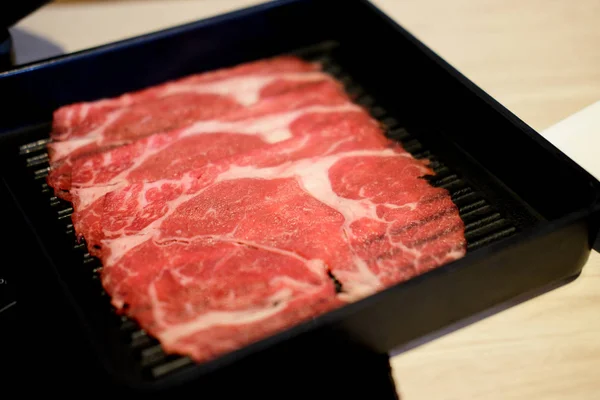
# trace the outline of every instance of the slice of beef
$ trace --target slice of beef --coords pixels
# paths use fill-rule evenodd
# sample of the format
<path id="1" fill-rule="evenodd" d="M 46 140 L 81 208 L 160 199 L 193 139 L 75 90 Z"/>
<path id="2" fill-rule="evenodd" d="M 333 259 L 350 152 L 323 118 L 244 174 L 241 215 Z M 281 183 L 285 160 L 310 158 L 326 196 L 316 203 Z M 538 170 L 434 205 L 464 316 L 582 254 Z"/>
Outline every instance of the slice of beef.
<path id="1" fill-rule="evenodd" d="M 177 102 L 178 98 L 173 99 L 172 96 L 181 94 L 196 95 L 206 94 L 220 96 L 233 96 L 236 104 L 246 104 L 255 102 L 258 96 L 276 94 L 281 88 L 280 84 L 274 84 L 283 73 L 293 75 L 297 73 L 313 72 L 319 69 L 317 64 L 307 62 L 292 56 L 281 56 L 246 63 L 231 67 L 203 73 L 195 74 L 116 97 L 88 102 L 81 102 L 61 107 L 54 112 L 53 121 L 52 139 L 58 141 L 89 136 L 93 129 L 100 127 L 112 111 L 145 103 L 154 102 L 160 99 Z M 182 109 L 174 110 L 172 106 L 172 110 L 181 113 Z M 194 99 L 193 95 L 187 99 Z"/>
<path id="2" fill-rule="evenodd" d="M 132 250 L 104 276 L 104 284 L 111 296 L 113 304 L 135 317 L 148 333 L 159 340 L 165 352 L 188 355 L 198 362 L 207 361 L 273 334 L 335 308 L 344 303 L 335 296 L 335 287 L 322 265 L 316 264 L 293 253 L 237 242 L 199 238 L 190 241 L 165 243 L 159 246 L 149 241 Z"/>
<path id="3" fill-rule="evenodd" d="M 249 142 L 248 136 L 237 133 L 210 133 L 184 137 L 173 135 L 168 137 L 154 136 L 144 141 L 140 141 L 131 146 L 132 152 L 125 152 L 125 147 L 106 153 L 106 157 L 89 164 L 87 168 L 82 167 L 81 187 L 73 189 L 73 223 L 78 236 L 86 239 L 90 254 L 97 255 L 103 235 L 101 219 L 105 194 L 137 182 L 150 182 L 165 178 L 178 179 L 184 173 L 224 157 L 231 152 L 243 153 L 251 148 L 272 148 L 271 158 L 276 164 L 305 156 L 304 150 L 313 156 L 315 151 L 326 152 L 347 146 L 379 146 L 386 141 L 379 133 L 378 126 L 363 109 L 342 99 L 332 99 L 331 104 L 309 105 L 299 109 L 251 120 L 243 127 L 255 141 Z M 155 150 L 144 146 L 152 146 L 156 138 L 161 140 L 156 145 L 161 151 L 153 151 L 152 156 L 143 158 L 144 151 Z M 311 147 L 305 146 L 309 139 L 313 142 Z M 286 139 L 293 136 L 296 140 Z"/>
<path id="4" fill-rule="evenodd" d="M 74 160 L 125 144 L 142 137 L 183 127 L 197 121 L 215 119 L 231 111 L 242 110 L 264 98 L 274 97 L 310 83 L 331 78 L 319 71 L 319 64 L 305 62 L 297 57 L 283 56 L 244 64 L 231 68 L 190 76 L 111 99 L 105 99 L 93 102 L 79 103 L 63 107 L 54 113 L 52 141 L 48 146 L 51 169 L 48 182 L 51 187 L 58 187 L 56 195 L 70 201 L 69 193 L 62 188 L 69 185 L 69 172 Z"/>
<path id="5" fill-rule="evenodd" d="M 56 140 L 48 145 L 51 163 L 55 163 L 67 157 L 90 152 L 95 149 L 126 143 L 132 140 L 155 133 L 176 129 L 197 121 L 215 119 L 231 111 L 242 110 L 257 103 L 262 99 L 276 96 L 282 93 L 292 91 L 309 83 L 331 79 L 325 73 L 316 72 L 283 73 L 268 75 L 236 77 L 219 83 L 218 87 L 213 88 L 216 84 L 201 84 L 176 91 L 172 89 L 162 96 L 97 115 L 72 128 L 73 133 L 69 139 Z M 202 86 L 209 85 L 208 89 Z"/>
<path id="6" fill-rule="evenodd" d="M 270 135 L 272 141 L 277 139 L 282 140 L 290 137 L 285 121 L 279 119 L 295 118 L 289 112 L 312 106 L 344 106 L 350 104 L 350 100 L 339 85 L 332 80 L 313 83 L 273 98 L 266 99 L 246 109 L 225 114 L 218 119 L 196 121 L 183 128 L 144 137 L 129 144 L 84 157 L 80 157 L 73 161 L 69 168 L 57 168 L 51 178 L 53 182 L 52 186 L 68 192 L 72 186 L 76 188 L 95 186 L 99 184 L 114 185 L 121 174 L 137 163 L 137 170 L 147 170 L 148 165 L 141 166 L 138 157 L 147 158 L 183 139 L 222 132 L 229 133 L 236 133 L 247 136 L 260 136 L 261 132 L 269 130 L 269 125 L 278 124 L 280 138 Z M 163 160 L 163 164 L 167 162 L 183 163 L 184 159 L 166 154 L 171 160 Z"/>
<path id="7" fill-rule="evenodd" d="M 263 148 L 193 170 L 176 179 L 134 184 L 105 195 L 102 217 L 105 238 L 102 242 L 102 282 L 116 307 L 139 321 L 145 329 L 157 336 L 167 351 L 187 354 L 200 362 L 240 347 L 298 323 L 298 310 L 312 310 L 300 315 L 308 317 L 345 303 L 357 300 L 463 256 L 465 252 L 464 226 L 446 190 L 432 187 L 422 176 L 434 173 L 424 163 L 415 159 L 399 146 L 385 140 L 373 121 L 362 121 L 353 130 L 374 134 L 350 135 L 332 134 L 330 142 L 317 135 L 296 137 L 269 148 Z M 341 293 L 333 295 L 330 287 L 313 298 L 314 286 L 305 286 L 303 279 L 288 280 L 289 265 L 297 265 L 296 270 L 334 276 L 341 284 Z M 209 284 L 202 271 L 215 276 L 224 272 L 260 304 L 248 317 L 246 299 L 235 291 L 226 296 Z M 280 284 L 282 278 L 289 284 L 279 296 L 286 299 L 274 306 L 272 285 Z M 262 277 L 259 284 L 250 278 L 244 286 L 246 274 Z M 227 285 L 228 278 L 215 278 L 216 286 Z M 299 299 L 289 292 L 295 288 L 303 291 Z M 211 305 L 212 299 L 223 299 L 226 305 Z M 276 323 L 272 322 L 272 313 L 277 313 Z"/>

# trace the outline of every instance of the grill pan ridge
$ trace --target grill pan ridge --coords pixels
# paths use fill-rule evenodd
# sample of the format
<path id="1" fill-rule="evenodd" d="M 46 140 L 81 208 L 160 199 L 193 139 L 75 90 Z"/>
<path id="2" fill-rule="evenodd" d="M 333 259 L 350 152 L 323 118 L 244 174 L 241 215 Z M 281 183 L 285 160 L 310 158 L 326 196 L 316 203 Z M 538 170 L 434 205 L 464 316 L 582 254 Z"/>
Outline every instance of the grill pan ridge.
<path id="1" fill-rule="evenodd" d="M 13 169 L 10 173 L 2 171 L 7 185 L 32 223 L 77 303 L 82 306 L 84 314 L 93 315 L 91 324 L 104 345 L 109 344 L 109 351 L 104 356 L 114 375 L 130 386 L 153 388 L 174 385 L 205 372 L 220 369 L 219 361 L 197 366 L 187 357 L 164 354 L 157 340 L 149 336 L 132 320 L 115 314 L 99 280 L 100 262 L 87 253 L 85 243 L 76 241 L 71 222 L 72 205 L 55 197 L 45 181 L 49 168 L 46 150 L 50 126 L 48 122 L 28 127 L 7 135 L 2 146 L 3 163 Z M 322 62 L 325 70 L 344 84 L 348 92 L 384 126 L 389 137 L 400 142 L 415 158 L 427 158 L 437 175 L 427 178 L 432 185 L 448 189 L 465 225 L 465 235 L 468 245 L 466 258 L 434 272 L 448 281 L 449 271 L 456 270 L 476 253 L 484 260 L 490 247 L 511 246 L 518 252 L 518 247 L 513 240 L 520 233 L 531 232 L 536 226 L 548 222 L 544 216 L 520 198 L 463 150 L 437 132 L 422 130 L 418 122 L 389 110 L 395 107 L 388 102 L 379 100 L 379 96 L 351 72 L 352 64 L 348 62 L 352 48 L 334 41 L 303 48 L 292 52 L 306 59 Z M 373 310 L 375 298 L 394 298 L 393 288 L 364 301 L 333 312 L 276 336 L 284 342 L 298 333 L 326 326 L 337 318 L 343 320 L 330 324 L 334 331 L 341 329 L 354 339 L 372 341 L 366 327 L 356 328 L 356 321 L 369 310 Z M 537 281 L 529 281 L 488 300 L 494 304 L 511 298 L 524 291 L 552 281 L 577 275 L 582 262 L 549 273 Z M 443 326 L 455 316 L 449 315 L 425 326 L 416 326 L 414 330 L 397 341 L 404 343 L 407 338 L 427 334 L 433 327 Z M 269 347 L 273 338 L 269 338 L 236 352 L 241 356 Z M 428 279 L 429 273 L 400 286 L 412 287 Z M 377 351 L 390 351 L 388 343 L 381 341 L 376 345 L 369 344 Z M 584 246 L 563 246 L 575 258 L 575 249 L 585 254 Z M 466 316 L 485 306 L 481 304 L 471 309 L 463 309 L 460 314 Z M 238 355 L 232 354 L 224 356 L 223 365 L 234 362 Z M 357 310 L 355 318 L 343 319 L 352 309 Z M 556 227 L 556 231 L 571 229 L 568 225 Z M 586 233 L 576 230 L 575 241 Z M 367 320 L 362 318 L 363 326 L 369 326 Z M 493 256 L 488 263 L 494 265 Z"/>

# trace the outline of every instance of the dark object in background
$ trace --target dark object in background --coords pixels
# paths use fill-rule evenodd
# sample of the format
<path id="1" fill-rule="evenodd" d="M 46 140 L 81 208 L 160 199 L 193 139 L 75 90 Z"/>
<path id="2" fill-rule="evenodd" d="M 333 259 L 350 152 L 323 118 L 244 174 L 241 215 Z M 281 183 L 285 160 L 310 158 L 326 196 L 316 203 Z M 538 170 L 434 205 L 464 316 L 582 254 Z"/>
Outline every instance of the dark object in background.
<path id="1" fill-rule="evenodd" d="M 8 28 L 14 25 L 20 20 L 51 1 L 52 0 L 20 0 L 16 1 L 8 1 L 4 3 L 0 13 L 0 28 Z"/>
<path id="2" fill-rule="evenodd" d="M 8 29 L 25 17 L 52 0 L 20 0 L 18 1 L 7 1 L 0 13 L 0 72 L 7 71 L 15 66 L 15 58 L 12 38 Z"/>
<path id="3" fill-rule="evenodd" d="M 8 28 L 10 28 L 20 20 L 52 0 L 20 0 L 18 1 L 8 1 L 0 11 L 0 72 L 6 71 L 12 68 L 15 63 L 13 48 L 13 42 Z"/>
<path id="4" fill-rule="evenodd" d="M 13 55 L 13 64 L 10 68 L 15 68 L 23 66 L 30 63 L 34 63 L 47 58 L 59 56 L 65 53 L 64 49 L 58 44 L 48 39 L 42 35 L 39 35 L 34 32 L 16 26 L 9 29 L 9 32 L 12 39 Z"/>

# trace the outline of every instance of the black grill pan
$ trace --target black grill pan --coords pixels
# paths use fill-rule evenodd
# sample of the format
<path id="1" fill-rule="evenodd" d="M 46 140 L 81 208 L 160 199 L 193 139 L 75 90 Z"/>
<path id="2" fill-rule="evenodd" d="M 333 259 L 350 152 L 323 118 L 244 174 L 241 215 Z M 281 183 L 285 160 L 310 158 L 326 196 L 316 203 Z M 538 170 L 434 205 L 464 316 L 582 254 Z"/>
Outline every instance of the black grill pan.
<path id="1" fill-rule="evenodd" d="M 31 251 L 40 250 L 39 270 L 56 272 L 56 287 L 67 296 L 94 347 L 102 367 L 116 384 L 135 390 L 177 389 L 194 380 L 208 387 L 226 376 L 242 376 L 257 367 L 283 363 L 288 369 L 311 351 L 340 363 L 339 347 L 361 350 L 356 354 L 380 355 L 490 309 L 505 305 L 545 288 L 578 276 L 597 234 L 600 209 L 600 184 L 583 170 L 367 2 L 346 1 L 342 19 L 336 1 L 293 1 L 267 4 L 94 49 L 25 66 L 0 75 L 0 93 L 11 99 L 0 118 L 2 178 L 11 209 L 17 210 L 38 241 L 27 243 Z M 156 340 L 150 337 L 132 321 L 115 315 L 97 277 L 98 264 L 73 237 L 70 204 L 54 197 L 44 180 L 48 170 L 46 150 L 52 111 L 63 104 L 120 94 L 187 74 L 289 52 L 324 64 L 326 70 L 344 83 L 351 94 L 387 127 L 388 136 L 398 141 L 417 158 L 428 158 L 437 174 L 430 183 L 448 189 L 466 225 L 468 252 L 465 258 L 206 364 L 196 366 L 188 358 L 164 354 Z"/>

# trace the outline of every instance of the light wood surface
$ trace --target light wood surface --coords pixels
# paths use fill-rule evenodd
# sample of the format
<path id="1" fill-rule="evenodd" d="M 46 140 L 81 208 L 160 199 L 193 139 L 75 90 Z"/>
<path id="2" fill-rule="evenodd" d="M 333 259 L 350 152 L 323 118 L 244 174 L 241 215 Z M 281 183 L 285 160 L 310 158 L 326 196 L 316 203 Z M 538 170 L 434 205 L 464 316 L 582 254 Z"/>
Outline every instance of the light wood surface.
<path id="1" fill-rule="evenodd" d="M 600 399 L 600 344 L 598 340 L 600 330 L 600 254 L 593 252 L 580 277 L 567 285 L 411 351 L 394 357 L 392 361 L 397 387 L 404 400 L 421 399 Z M 564 149 L 567 155 L 583 161 L 583 165 L 600 178 L 600 162 L 589 157 L 595 150 L 589 151 L 590 143 L 600 150 L 600 100 L 543 132 L 550 141 Z M 576 135 L 577 141 L 568 136 Z"/>
<path id="2" fill-rule="evenodd" d="M 483 0 L 374 0 L 374 2 L 430 47 L 527 123 L 540 132 L 600 99 L 600 0 Z M 394 377 L 403 400 L 498 399 L 600 399 L 600 255 L 593 253 L 582 275 L 572 283 L 393 358 Z M 67 52 L 212 15 L 258 2 L 249 0 L 222 0 L 121 2 L 64 0 L 45 7 L 20 23 L 17 27 L 52 39 Z M 565 124 L 552 132 L 555 137 L 578 143 L 577 151 L 589 153 L 600 146 L 596 135 L 583 136 L 574 124 Z M 587 156 L 588 168 L 600 169 L 600 164 Z M 589 114 L 600 114 L 597 107 Z"/>

